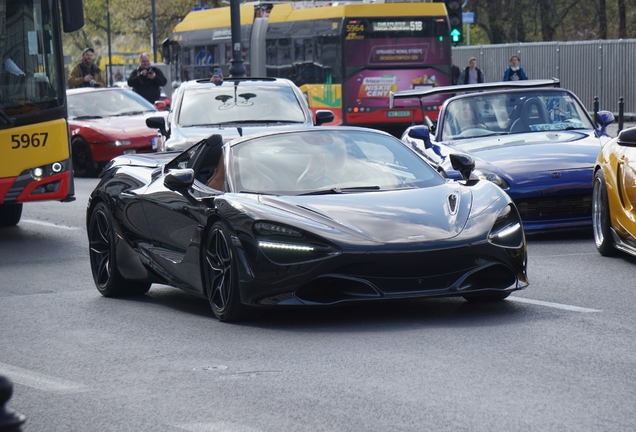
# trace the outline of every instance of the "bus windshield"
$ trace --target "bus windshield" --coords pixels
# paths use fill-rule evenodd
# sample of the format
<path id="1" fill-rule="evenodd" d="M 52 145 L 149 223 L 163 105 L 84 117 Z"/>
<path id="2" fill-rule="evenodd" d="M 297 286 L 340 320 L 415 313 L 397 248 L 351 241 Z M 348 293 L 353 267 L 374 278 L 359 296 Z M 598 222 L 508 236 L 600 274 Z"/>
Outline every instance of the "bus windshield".
<path id="1" fill-rule="evenodd" d="M 2 56 L 0 60 L 0 109 L 7 115 L 13 117 L 62 105 L 63 93 L 59 87 L 60 81 L 56 75 L 60 59 L 56 59 L 53 47 L 53 35 L 57 31 L 54 27 L 54 13 L 49 0 L 34 0 L 14 1 L 0 0 L 0 52 Z"/>

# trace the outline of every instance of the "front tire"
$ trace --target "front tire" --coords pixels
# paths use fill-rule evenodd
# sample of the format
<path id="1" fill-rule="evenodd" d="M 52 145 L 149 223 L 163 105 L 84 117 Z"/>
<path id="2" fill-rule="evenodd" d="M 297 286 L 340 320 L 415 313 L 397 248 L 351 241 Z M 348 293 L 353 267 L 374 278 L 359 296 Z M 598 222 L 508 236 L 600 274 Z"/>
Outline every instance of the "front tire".
<path id="1" fill-rule="evenodd" d="M 592 214 L 594 238 L 597 249 L 600 254 L 604 256 L 615 256 L 617 252 L 612 241 L 611 223 L 606 183 L 602 169 L 598 170 L 594 177 L 592 197 Z"/>
<path id="2" fill-rule="evenodd" d="M 88 229 L 89 247 L 89 252 L 92 274 L 98 291 L 105 297 L 113 297 L 137 295 L 144 295 L 150 288 L 150 283 L 133 282 L 124 278 L 118 270 L 117 263 L 115 236 L 111 213 L 107 206 L 100 202 L 95 207 L 91 215 Z"/>
<path id="3" fill-rule="evenodd" d="M 78 137 L 73 140 L 72 145 L 72 156 L 74 175 L 77 177 L 94 177 L 96 173 L 95 163 L 88 143 L 83 139 Z"/>
<path id="4" fill-rule="evenodd" d="M 217 319 L 222 322 L 235 322 L 255 318 L 256 312 L 241 303 L 238 285 L 238 276 L 236 254 L 231 242 L 231 234 L 224 222 L 215 222 L 208 231 L 203 252 L 203 272 L 204 284 L 212 310 Z"/>
<path id="5" fill-rule="evenodd" d="M 5 227 L 17 225 L 21 218 L 23 206 L 21 202 L 16 204 L 0 204 L 0 226 L 5 226 Z"/>

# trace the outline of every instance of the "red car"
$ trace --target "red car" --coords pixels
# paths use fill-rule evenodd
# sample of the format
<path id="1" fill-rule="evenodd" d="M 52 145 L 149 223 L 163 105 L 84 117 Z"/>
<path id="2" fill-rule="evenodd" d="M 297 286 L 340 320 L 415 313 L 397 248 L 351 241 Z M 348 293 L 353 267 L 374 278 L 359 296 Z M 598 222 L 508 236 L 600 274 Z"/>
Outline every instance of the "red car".
<path id="1" fill-rule="evenodd" d="M 161 137 L 155 129 L 148 128 L 145 121 L 147 117 L 168 114 L 160 111 L 142 97 L 131 91 L 118 88 L 81 88 L 67 90 L 69 123 L 72 142 L 72 157 L 75 176 L 82 177 L 95 176 L 103 166 L 113 158 L 125 154 L 155 152 L 161 144 Z"/>

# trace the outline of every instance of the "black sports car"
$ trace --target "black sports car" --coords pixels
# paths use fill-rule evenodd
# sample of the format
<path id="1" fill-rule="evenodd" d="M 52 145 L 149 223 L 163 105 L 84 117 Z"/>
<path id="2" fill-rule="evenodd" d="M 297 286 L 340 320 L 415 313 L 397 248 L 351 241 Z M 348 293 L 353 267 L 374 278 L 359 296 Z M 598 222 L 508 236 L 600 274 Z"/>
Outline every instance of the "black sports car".
<path id="1" fill-rule="evenodd" d="M 145 294 L 153 283 L 168 284 L 209 299 L 214 313 L 220 321 L 235 321 L 254 317 L 264 307 L 275 305 L 330 305 L 347 302 L 423 297 L 462 296 L 468 300 L 503 300 L 513 291 L 528 286 L 526 242 L 518 211 L 508 195 L 491 182 L 469 179 L 475 163 L 470 156 L 452 156 L 454 167 L 463 174 L 464 180 L 445 179 L 399 140 L 383 132 L 349 127 L 325 127 L 245 137 L 224 143 L 220 135 L 214 135 L 183 152 L 117 156 L 106 166 L 88 204 L 87 224 L 92 272 L 99 292 L 108 297 Z"/>

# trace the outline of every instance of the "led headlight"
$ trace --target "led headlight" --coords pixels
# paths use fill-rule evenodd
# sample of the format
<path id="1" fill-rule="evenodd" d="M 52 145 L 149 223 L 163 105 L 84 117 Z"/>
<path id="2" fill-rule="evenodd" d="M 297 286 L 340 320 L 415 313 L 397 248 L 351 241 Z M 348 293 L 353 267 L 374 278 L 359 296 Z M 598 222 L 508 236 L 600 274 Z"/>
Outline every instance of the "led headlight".
<path id="1" fill-rule="evenodd" d="M 272 222 L 258 221 L 253 226 L 253 231 L 257 239 L 258 246 L 262 254 L 274 263 L 283 265 L 298 264 L 328 258 L 340 252 L 340 251 L 319 238 L 315 238 L 310 235 L 306 235 L 294 228 L 276 223 Z"/>
<path id="2" fill-rule="evenodd" d="M 501 188 L 505 189 L 509 188 L 509 184 L 502 177 L 495 173 L 490 171 L 484 170 L 474 170 L 471 176 L 471 178 L 475 177 L 481 180 L 487 180 L 495 184 Z"/>
<path id="3" fill-rule="evenodd" d="M 265 242 L 261 241 L 258 245 L 262 248 L 275 249 L 291 250 L 300 251 L 313 251 L 315 247 L 308 246 L 289 244 L 269 242 Z"/>
<path id="4" fill-rule="evenodd" d="M 506 247 L 518 247 L 523 244 L 524 234 L 522 224 L 518 213 L 514 207 L 509 204 L 501 211 L 488 236 L 488 240 L 494 244 Z"/>
<path id="5" fill-rule="evenodd" d="M 266 222 L 256 222 L 254 225 L 254 231 L 258 234 L 266 236 L 284 236 L 288 237 L 301 238 L 302 234 L 296 230 L 280 225 L 272 223 Z"/>

